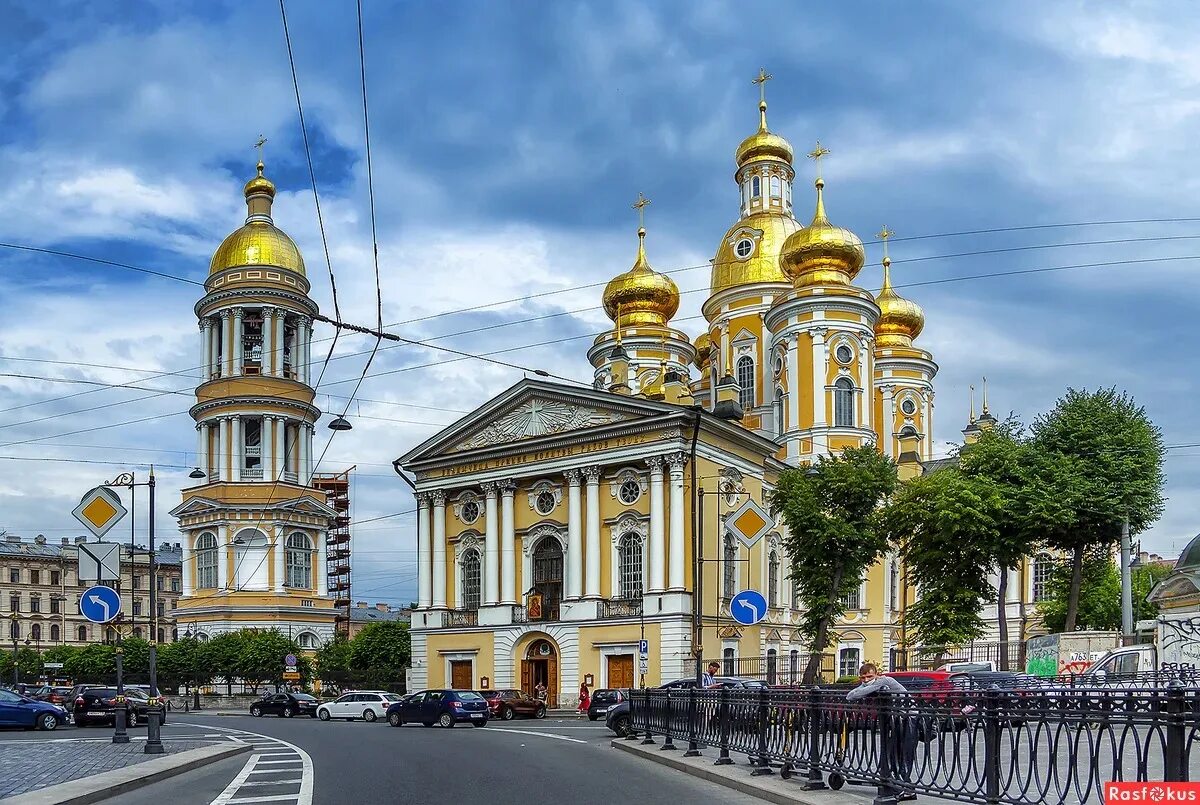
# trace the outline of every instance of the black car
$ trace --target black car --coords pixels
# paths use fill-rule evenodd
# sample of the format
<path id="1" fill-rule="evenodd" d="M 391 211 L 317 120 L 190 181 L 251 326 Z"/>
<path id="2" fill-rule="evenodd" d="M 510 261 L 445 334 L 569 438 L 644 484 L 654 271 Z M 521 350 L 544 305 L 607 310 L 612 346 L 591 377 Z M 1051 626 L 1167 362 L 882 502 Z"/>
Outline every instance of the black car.
<path id="1" fill-rule="evenodd" d="M 479 694 L 471 691 L 441 689 L 422 691 L 390 706 L 387 711 L 387 722 L 394 727 L 400 727 L 408 723 L 420 723 L 427 727 L 437 724 L 446 728 L 451 728 L 461 721 L 470 722 L 474 728 L 487 725 L 490 713 L 489 703 Z"/>
<path id="2" fill-rule="evenodd" d="M 251 716 L 260 717 L 266 714 L 271 714 L 286 718 L 291 718 L 298 715 L 316 718 L 317 714 L 318 701 L 312 696 L 302 693 L 277 693 L 266 695 L 260 700 L 253 703 L 248 710 Z"/>
<path id="3" fill-rule="evenodd" d="M 630 722 L 630 703 L 627 699 L 609 707 L 606 717 L 606 726 L 617 735 L 623 737 L 628 734 Z M 713 688 L 746 689 L 755 689 L 767 687 L 762 681 L 732 677 L 719 676 L 714 678 Z M 695 678 L 690 677 L 673 681 L 660 686 L 656 689 L 663 690 L 684 691 L 697 687 Z"/>
<path id="4" fill-rule="evenodd" d="M 589 720 L 594 721 L 607 714 L 611 708 L 626 700 L 624 691 L 617 689 L 596 689 L 591 696 L 587 713 Z"/>
<path id="5" fill-rule="evenodd" d="M 79 693 L 73 703 L 72 717 L 76 726 L 83 727 L 99 723 L 106 724 L 115 724 L 116 714 L 121 704 L 118 700 L 118 693 L 115 687 L 88 687 Z M 126 690 L 124 694 L 124 703 L 127 727 L 135 727 L 145 723 L 150 705 L 149 697 L 137 690 Z M 166 723 L 166 709 L 160 711 L 161 719 L 160 723 Z"/>

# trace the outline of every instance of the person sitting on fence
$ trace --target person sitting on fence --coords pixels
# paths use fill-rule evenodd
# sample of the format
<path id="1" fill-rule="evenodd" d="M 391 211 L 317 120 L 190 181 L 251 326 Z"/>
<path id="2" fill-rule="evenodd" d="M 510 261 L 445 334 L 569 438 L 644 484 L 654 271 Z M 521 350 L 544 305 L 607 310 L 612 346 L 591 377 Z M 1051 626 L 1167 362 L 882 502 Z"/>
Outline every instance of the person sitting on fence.
<path id="1" fill-rule="evenodd" d="M 891 730 L 890 751 L 883 761 L 888 763 L 891 777 L 897 782 L 909 783 L 914 762 L 918 731 L 917 721 L 910 712 L 911 701 L 907 691 L 896 679 L 881 675 L 876 664 L 864 662 L 859 671 L 860 684 L 847 694 L 847 702 L 855 702 L 884 692 L 891 697 L 890 703 L 893 716 L 890 720 Z M 905 791 L 899 799 L 912 800 L 917 798 L 911 791 Z"/>
<path id="2" fill-rule="evenodd" d="M 707 671 L 703 674 L 701 683 L 702 687 L 707 688 L 716 687 L 718 684 L 715 678 L 720 667 L 718 662 L 713 661 L 708 664 Z"/>

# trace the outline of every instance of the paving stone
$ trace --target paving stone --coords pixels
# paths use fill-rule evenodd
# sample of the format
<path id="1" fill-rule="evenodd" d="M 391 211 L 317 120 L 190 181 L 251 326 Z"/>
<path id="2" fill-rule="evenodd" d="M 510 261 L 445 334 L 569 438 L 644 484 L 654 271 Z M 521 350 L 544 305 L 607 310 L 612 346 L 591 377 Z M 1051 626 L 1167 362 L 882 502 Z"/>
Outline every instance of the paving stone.
<path id="1" fill-rule="evenodd" d="M 122 745 L 86 740 L 73 741 L 12 740 L 0 743 L 0 799 L 14 796 L 72 780 L 134 765 L 164 755 L 148 755 L 144 753 L 145 742 L 137 739 Z M 220 741 L 206 740 L 164 740 L 165 755 L 210 745 Z"/>

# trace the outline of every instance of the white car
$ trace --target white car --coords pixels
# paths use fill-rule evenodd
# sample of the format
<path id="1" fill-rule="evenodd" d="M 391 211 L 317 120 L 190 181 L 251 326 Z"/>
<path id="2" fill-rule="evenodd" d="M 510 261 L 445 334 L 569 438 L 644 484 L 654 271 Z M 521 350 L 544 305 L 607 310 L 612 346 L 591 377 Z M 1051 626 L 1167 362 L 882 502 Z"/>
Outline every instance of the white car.
<path id="1" fill-rule="evenodd" d="M 332 719 L 343 719 L 356 720 L 360 718 L 370 723 L 385 717 L 387 709 L 391 704 L 399 701 L 401 697 L 396 694 L 378 691 L 352 691 L 344 694 L 332 702 L 324 703 L 318 707 L 317 716 L 321 721 L 328 721 Z"/>

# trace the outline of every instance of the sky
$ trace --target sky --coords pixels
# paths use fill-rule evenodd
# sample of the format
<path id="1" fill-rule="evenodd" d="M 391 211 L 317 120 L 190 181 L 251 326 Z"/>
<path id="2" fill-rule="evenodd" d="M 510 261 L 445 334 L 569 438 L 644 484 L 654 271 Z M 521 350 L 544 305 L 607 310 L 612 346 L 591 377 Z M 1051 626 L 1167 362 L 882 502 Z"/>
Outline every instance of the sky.
<path id="1" fill-rule="evenodd" d="M 372 339 L 343 336 L 326 366 L 316 402 L 324 410 L 349 408 L 353 431 L 317 430 L 322 472 L 354 467 L 354 598 L 403 604 L 416 597 L 414 501 L 389 462 L 535 369 L 590 383 L 586 346 L 609 323 L 599 306 L 602 285 L 636 257 L 636 194 L 647 194 L 648 257 L 685 292 L 675 324 L 695 336 L 712 256 L 737 213 L 733 150 L 757 125 L 756 72 L 767 68 L 770 125 L 802 154 L 821 139 L 829 216 L 867 241 L 868 263 L 857 282 L 876 291 L 881 254 L 873 233 L 892 228 L 893 281 L 926 310 L 927 326 L 918 342 L 937 360 L 935 451 L 946 455 L 967 423 L 970 388 L 986 376 L 992 412 L 1032 421 L 1069 388 L 1119 387 L 1143 404 L 1170 446 L 1200 443 L 1195 423 L 1200 181 L 1194 150 L 1200 123 L 1200 20 L 1187 3 L 723 2 L 364 2 L 363 42 L 384 323 L 402 336 L 507 362 L 508 366 L 408 344 L 381 350 L 353 402 L 349 402 Z M 318 224 L 278 2 L 0 2 L 0 374 L 0 531 L 52 539 L 83 533 L 69 513 L 85 490 L 126 470 L 158 470 L 157 538 L 179 541 L 171 510 L 197 456 L 190 407 L 201 349 L 193 308 L 213 250 L 246 216 L 240 187 L 253 173 L 256 138 L 265 135 L 267 172 L 279 187 L 273 217 L 301 248 L 321 311 L 331 313 L 330 268 L 344 320 L 370 324 L 376 315 L 357 12 L 345 0 L 286 0 L 286 12 L 329 257 Z M 1200 447 L 1168 449 L 1166 513 L 1141 539 L 1143 549 L 1174 556 L 1200 528 Z M 796 216 L 810 216 L 812 165 L 798 160 Z M 132 527 L 140 543 L 148 531 L 142 497 Z M 324 356 L 333 332 L 318 329 L 313 353 Z M 97 257 L 100 263 L 29 248 Z"/>

